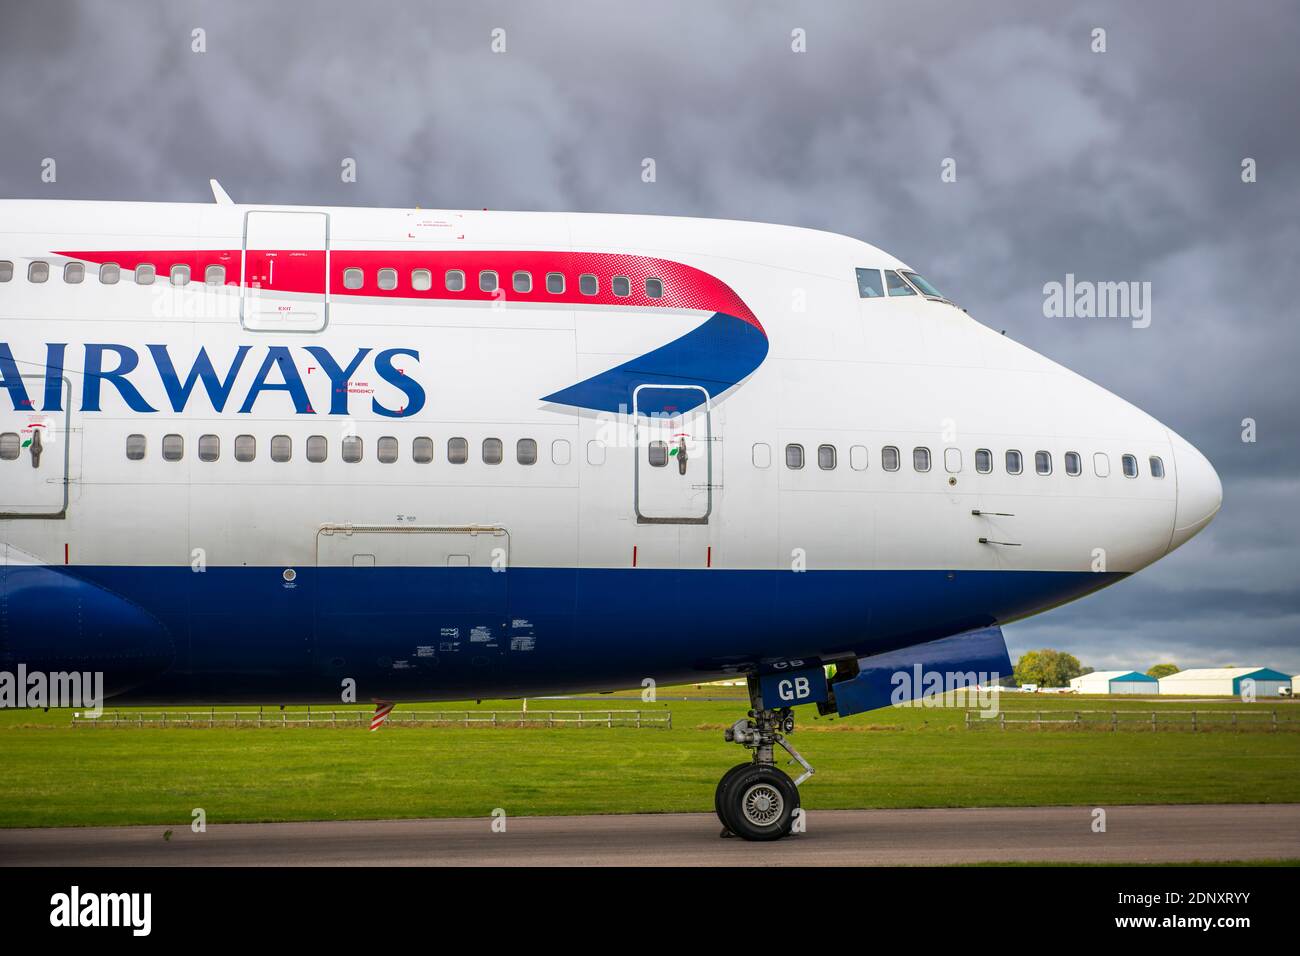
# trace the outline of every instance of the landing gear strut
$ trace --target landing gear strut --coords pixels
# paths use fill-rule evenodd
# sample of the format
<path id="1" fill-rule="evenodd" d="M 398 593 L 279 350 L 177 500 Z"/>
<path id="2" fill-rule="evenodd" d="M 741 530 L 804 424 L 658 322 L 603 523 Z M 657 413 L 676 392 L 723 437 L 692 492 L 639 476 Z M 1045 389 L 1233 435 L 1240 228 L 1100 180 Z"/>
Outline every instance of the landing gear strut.
<path id="1" fill-rule="evenodd" d="M 765 841 L 778 839 L 790 834 L 800 807 L 798 786 L 814 773 L 814 769 L 784 738 L 794 730 L 794 718 L 790 708 L 770 709 L 763 706 L 757 678 L 750 676 L 748 686 L 752 709 L 725 732 L 725 739 L 753 751 L 752 761 L 734 766 L 723 776 L 715 792 L 715 811 L 723 826 L 722 837 L 735 835 L 750 841 Z M 776 746 L 782 747 L 805 771 L 794 780 L 775 766 L 774 754 Z"/>

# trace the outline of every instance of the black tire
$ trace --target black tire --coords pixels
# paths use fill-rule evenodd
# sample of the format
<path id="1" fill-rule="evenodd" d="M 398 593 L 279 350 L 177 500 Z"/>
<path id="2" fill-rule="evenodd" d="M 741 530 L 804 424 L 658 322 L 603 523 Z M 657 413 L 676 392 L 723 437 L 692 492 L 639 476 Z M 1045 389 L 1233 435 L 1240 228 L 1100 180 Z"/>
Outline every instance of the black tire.
<path id="1" fill-rule="evenodd" d="M 752 768 L 755 766 L 751 761 L 731 767 L 722 777 L 715 790 L 715 813 L 724 827 L 731 829 L 730 824 L 724 815 L 723 811 L 722 796 L 729 782 L 739 773 Z"/>
<path id="2" fill-rule="evenodd" d="M 798 789 L 788 775 L 775 767 L 750 765 L 746 771 L 733 775 L 720 795 L 722 814 L 725 825 L 737 836 L 749 841 L 770 841 L 788 836 L 793 825 L 794 813 L 800 806 Z"/>

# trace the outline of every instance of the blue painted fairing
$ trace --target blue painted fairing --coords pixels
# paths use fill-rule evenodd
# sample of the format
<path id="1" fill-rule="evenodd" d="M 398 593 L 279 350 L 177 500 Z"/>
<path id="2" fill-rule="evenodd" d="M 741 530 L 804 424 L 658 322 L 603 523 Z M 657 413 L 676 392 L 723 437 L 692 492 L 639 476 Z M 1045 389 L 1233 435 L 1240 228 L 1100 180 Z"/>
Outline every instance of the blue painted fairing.
<path id="1" fill-rule="evenodd" d="M 128 699 L 159 702 L 338 701 L 342 679 L 356 679 L 359 699 L 459 699 L 640 686 L 646 676 L 662 683 L 698 679 L 764 659 L 875 654 L 1014 619 L 1096 590 L 1124 575 L 1086 572 L 780 571 L 514 568 L 497 574 L 486 568 L 301 568 L 291 585 L 282 580 L 280 568 L 207 568 L 74 567 L 38 569 L 0 568 L 0 595 L 11 615 L 0 637 L 0 664 L 20 660 L 37 669 L 47 657 L 63 665 L 112 669 L 114 653 L 133 666 L 169 658 L 170 667 L 132 690 Z M 78 609 L 104 617 L 109 624 L 88 626 Z"/>

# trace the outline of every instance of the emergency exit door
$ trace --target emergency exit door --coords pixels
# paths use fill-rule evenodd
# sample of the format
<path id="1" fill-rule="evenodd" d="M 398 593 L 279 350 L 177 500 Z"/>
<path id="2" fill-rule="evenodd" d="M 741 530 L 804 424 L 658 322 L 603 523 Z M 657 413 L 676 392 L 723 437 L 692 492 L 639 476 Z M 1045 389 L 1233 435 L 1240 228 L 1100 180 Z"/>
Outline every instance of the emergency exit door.
<path id="1" fill-rule="evenodd" d="M 633 393 L 633 414 L 635 438 L 634 497 L 637 522 L 644 524 L 707 524 L 713 509 L 714 446 L 716 442 L 709 394 L 703 387 L 691 385 L 642 384 Z"/>
<path id="2" fill-rule="evenodd" d="M 314 332 L 324 330 L 328 320 L 329 291 L 329 219 L 326 213 L 307 211 L 253 211 L 245 214 L 241 293 L 241 322 L 245 328 L 256 331 Z"/>
<path id="3" fill-rule="evenodd" d="M 71 404 L 69 381 L 63 378 L 48 386 L 44 375 L 21 374 L 20 378 L 26 395 L 37 397 L 31 402 L 34 406 L 44 397 L 48 402 L 49 388 L 57 388 L 62 394 L 57 406 L 65 410 L 47 412 L 28 409 L 0 410 L 0 518 L 65 518 L 67 510 Z"/>

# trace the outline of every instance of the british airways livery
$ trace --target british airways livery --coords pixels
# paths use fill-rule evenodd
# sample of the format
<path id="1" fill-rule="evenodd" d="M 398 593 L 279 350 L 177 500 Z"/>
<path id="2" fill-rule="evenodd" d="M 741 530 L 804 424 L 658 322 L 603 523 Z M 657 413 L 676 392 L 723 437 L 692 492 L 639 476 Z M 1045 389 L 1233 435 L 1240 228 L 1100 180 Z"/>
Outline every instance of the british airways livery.
<path id="1" fill-rule="evenodd" d="M 0 668 L 102 672 L 110 695 L 137 703 L 338 702 L 344 685 L 373 701 L 512 697 L 746 676 L 754 709 L 726 734 L 753 752 L 718 784 L 716 806 L 726 829 L 750 840 L 784 836 L 799 805 L 797 783 L 773 765 L 799 703 L 846 715 L 886 704 L 897 672 L 959 674 L 949 687 L 1010 672 L 1000 626 L 1104 588 L 1181 546 L 1218 512 L 1222 488 L 1210 463 L 1186 440 L 1124 400 L 975 321 L 912 268 L 862 241 L 810 230 L 740 222 L 611 215 L 241 206 L 218 193 L 214 205 L 40 201 L 0 201 Z"/>

